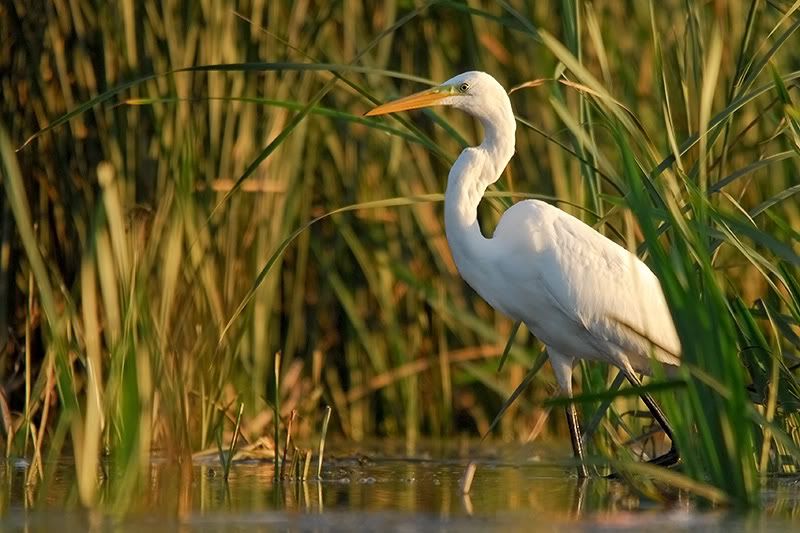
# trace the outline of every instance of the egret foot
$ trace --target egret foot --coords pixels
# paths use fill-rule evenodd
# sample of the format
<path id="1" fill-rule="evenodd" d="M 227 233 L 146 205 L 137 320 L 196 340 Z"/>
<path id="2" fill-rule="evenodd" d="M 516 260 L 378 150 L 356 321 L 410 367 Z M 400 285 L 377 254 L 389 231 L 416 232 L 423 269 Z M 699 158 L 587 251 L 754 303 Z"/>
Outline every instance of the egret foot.
<path id="1" fill-rule="evenodd" d="M 647 461 L 647 463 L 663 467 L 670 467 L 680 463 L 680 455 L 676 447 L 673 431 L 663 412 L 652 397 L 646 393 L 642 393 L 640 397 L 647 407 L 653 417 L 670 440 L 672 444 L 670 450 L 664 454 Z M 623 370 L 628 381 L 635 387 L 642 387 L 641 382 L 636 375 L 631 372 Z M 614 472 L 605 477 L 609 479 L 619 479 L 619 474 Z"/>

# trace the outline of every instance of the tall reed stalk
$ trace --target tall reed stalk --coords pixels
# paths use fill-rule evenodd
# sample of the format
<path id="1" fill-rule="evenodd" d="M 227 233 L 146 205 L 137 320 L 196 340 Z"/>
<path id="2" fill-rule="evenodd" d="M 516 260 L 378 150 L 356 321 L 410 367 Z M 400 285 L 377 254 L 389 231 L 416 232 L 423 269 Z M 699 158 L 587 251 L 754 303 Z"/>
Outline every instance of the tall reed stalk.
<path id="1" fill-rule="evenodd" d="M 795 56 L 800 15 L 794 2 L 617 2 L 613 1 L 368 3 L 242 2 L 237 11 L 215 2 L 56 0 L 50 8 L 35 11 L 22 1 L 0 8 L 0 27 L 14 29 L 0 51 L 0 110 L 3 195 L 0 202 L 0 367 L 9 454 L 74 453 L 82 503 L 96 506 L 99 460 L 106 449 L 123 475 L 115 502 L 130 502 L 156 448 L 187 464 L 193 451 L 214 448 L 215 427 L 231 440 L 237 405 L 246 405 L 239 429 L 247 442 L 271 433 L 295 408 L 300 414 L 291 432 L 299 448 L 311 448 L 322 406 L 334 408 L 330 429 L 356 441 L 376 434 L 404 438 L 411 449 L 421 435 L 481 434 L 536 360 L 541 346 L 524 331 L 515 335 L 503 373 L 493 371 L 515 326 L 474 295 L 458 277 L 444 238 L 440 203 L 449 161 L 481 133 L 467 116 L 431 113 L 422 118 L 373 121 L 360 116 L 372 104 L 473 67 L 486 70 L 509 86 L 543 78 L 556 80 L 511 95 L 520 122 L 516 157 L 479 217 L 488 234 L 506 205 L 534 191 L 641 254 L 661 278 L 684 347 L 683 388 L 659 395 L 674 423 L 683 459 L 682 484 L 742 505 L 757 501 L 759 473 L 795 471 L 797 463 L 797 354 L 800 349 L 798 162 L 800 133 Z M 495 430 L 505 438 L 524 439 L 545 411 L 553 380 L 548 368 L 525 379 L 531 383 Z M 624 416 L 639 405 L 628 396 L 617 398 L 594 441 L 593 453 L 611 455 L 643 429 L 639 418 Z M 581 373 L 585 416 L 602 405 L 595 394 L 614 378 L 607 368 L 588 364 Z M 551 419 L 543 434 L 563 440 L 566 428 Z M 281 352 L 279 374 L 270 363 Z"/>

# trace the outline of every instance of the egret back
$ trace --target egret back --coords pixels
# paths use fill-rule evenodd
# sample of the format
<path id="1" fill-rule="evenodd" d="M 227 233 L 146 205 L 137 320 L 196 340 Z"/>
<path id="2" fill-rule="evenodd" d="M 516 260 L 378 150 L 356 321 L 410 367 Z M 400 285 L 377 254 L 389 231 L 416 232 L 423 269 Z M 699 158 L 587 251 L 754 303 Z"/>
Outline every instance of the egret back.
<path id="1" fill-rule="evenodd" d="M 665 364 L 678 365 L 681 346 L 660 283 L 650 269 L 634 255 L 573 216 L 542 201 L 527 201 L 516 204 L 504 214 L 492 239 L 488 240 L 501 287 L 479 288 L 502 296 L 498 304 L 516 318 L 524 321 L 545 344 L 574 357 L 605 360 L 622 367 L 627 360 L 636 371 L 649 373 L 651 356 Z"/>

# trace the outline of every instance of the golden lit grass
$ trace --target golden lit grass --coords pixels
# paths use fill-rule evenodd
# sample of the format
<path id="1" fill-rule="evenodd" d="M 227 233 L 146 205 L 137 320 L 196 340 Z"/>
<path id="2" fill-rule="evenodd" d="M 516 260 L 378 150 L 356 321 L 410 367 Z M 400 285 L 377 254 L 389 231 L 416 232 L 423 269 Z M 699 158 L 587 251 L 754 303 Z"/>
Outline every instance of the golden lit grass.
<path id="1" fill-rule="evenodd" d="M 141 479 L 154 448 L 188 462 L 193 451 L 227 447 L 239 433 L 246 446 L 269 434 L 276 442 L 291 414 L 296 467 L 319 436 L 326 404 L 335 408 L 330 429 L 356 440 L 379 434 L 408 440 L 469 430 L 454 426 L 455 413 L 483 428 L 533 365 L 540 347 L 525 331 L 515 335 L 503 373 L 484 355 L 499 356 L 515 328 L 471 292 L 457 276 L 444 240 L 439 204 L 449 161 L 481 133 L 468 118 L 454 113 L 375 121 L 360 116 L 371 105 L 472 66 L 490 72 L 508 86 L 545 78 L 559 80 L 512 94 L 520 122 L 516 157 L 480 217 L 487 232 L 519 191 L 535 191 L 642 254 L 662 278 L 686 351 L 685 388 L 662 395 L 686 460 L 680 483 L 713 500 L 753 503 L 758 489 L 756 473 L 794 471 L 796 454 L 800 301 L 797 186 L 798 116 L 791 49 L 797 46 L 798 9 L 788 3 L 593 2 L 464 4 L 444 1 L 413 9 L 405 3 L 325 4 L 254 2 L 237 15 L 222 3 L 74 1 L 47 12 L 27 12 L 16 2 L 0 16 L 26 18 L 18 41 L 37 46 L 7 48 L 2 114 L 7 132 L 1 140 L 5 195 L 0 206 L 0 334 L 5 382 L 13 384 L 3 401 L 8 453 L 35 457 L 32 480 L 41 475 L 41 454 L 74 450 L 82 503 L 95 505 L 99 457 L 106 449 L 125 474 L 114 492 L 122 507 Z M 637 407 L 635 399 L 597 396 L 614 377 L 605 366 L 587 365 L 581 373 L 584 416 L 610 402 L 611 413 L 594 439 L 595 453 L 616 454 L 616 444 L 641 433 L 642 422 L 621 414 Z M 521 402 L 509 409 L 496 431 L 504 438 L 524 439 L 544 413 L 552 379 L 548 371 L 529 372 Z M 551 420 L 545 433 L 563 435 L 559 420 Z M 18 153 L 12 149 L 50 125 Z"/>

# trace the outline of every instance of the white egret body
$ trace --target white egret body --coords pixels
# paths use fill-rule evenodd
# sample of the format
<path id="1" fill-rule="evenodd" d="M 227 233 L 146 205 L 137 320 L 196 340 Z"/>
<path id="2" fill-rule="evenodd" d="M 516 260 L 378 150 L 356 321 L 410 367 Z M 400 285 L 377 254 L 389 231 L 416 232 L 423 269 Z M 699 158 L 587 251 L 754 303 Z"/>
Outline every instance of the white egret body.
<path id="1" fill-rule="evenodd" d="M 658 279 L 636 256 L 576 218 L 542 201 L 529 200 L 516 203 L 504 213 L 491 237 L 482 234 L 477 218 L 477 209 L 487 187 L 497 181 L 514 153 L 516 123 L 507 93 L 493 77 L 483 72 L 467 72 L 454 77 L 438 87 L 379 106 L 366 114 L 375 115 L 435 105 L 451 106 L 471 114 L 483 123 L 484 139 L 479 146 L 466 148 L 457 159 L 449 174 L 445 199 L 445 223 L 447 239 L 458 270 L 466 282 L 492 306 L 515 320 L 522 321 L 545 345 L 558 382 L 565 394 L 572 396 L 571 372 L 574 361 L 578 358 L 605 361 L 619 367 L 633 383 L 639 384 L 634 372 L 650 374 L 652 358 L 666 365 L 679 365 L 680 343 Z M 572 404 L 567 411 L 575 455 L 582 460 L 582 447 L 575 408 Z M 663 414 L 650 397 L 643 394 L 643 399 L 667 433 L 672 436 Z M 658 462 L 664 464 L 675 462 L 677 454 L 674 448 Z M 578 475 L 586 476 L 586 468 L 581 463 Z"/>

